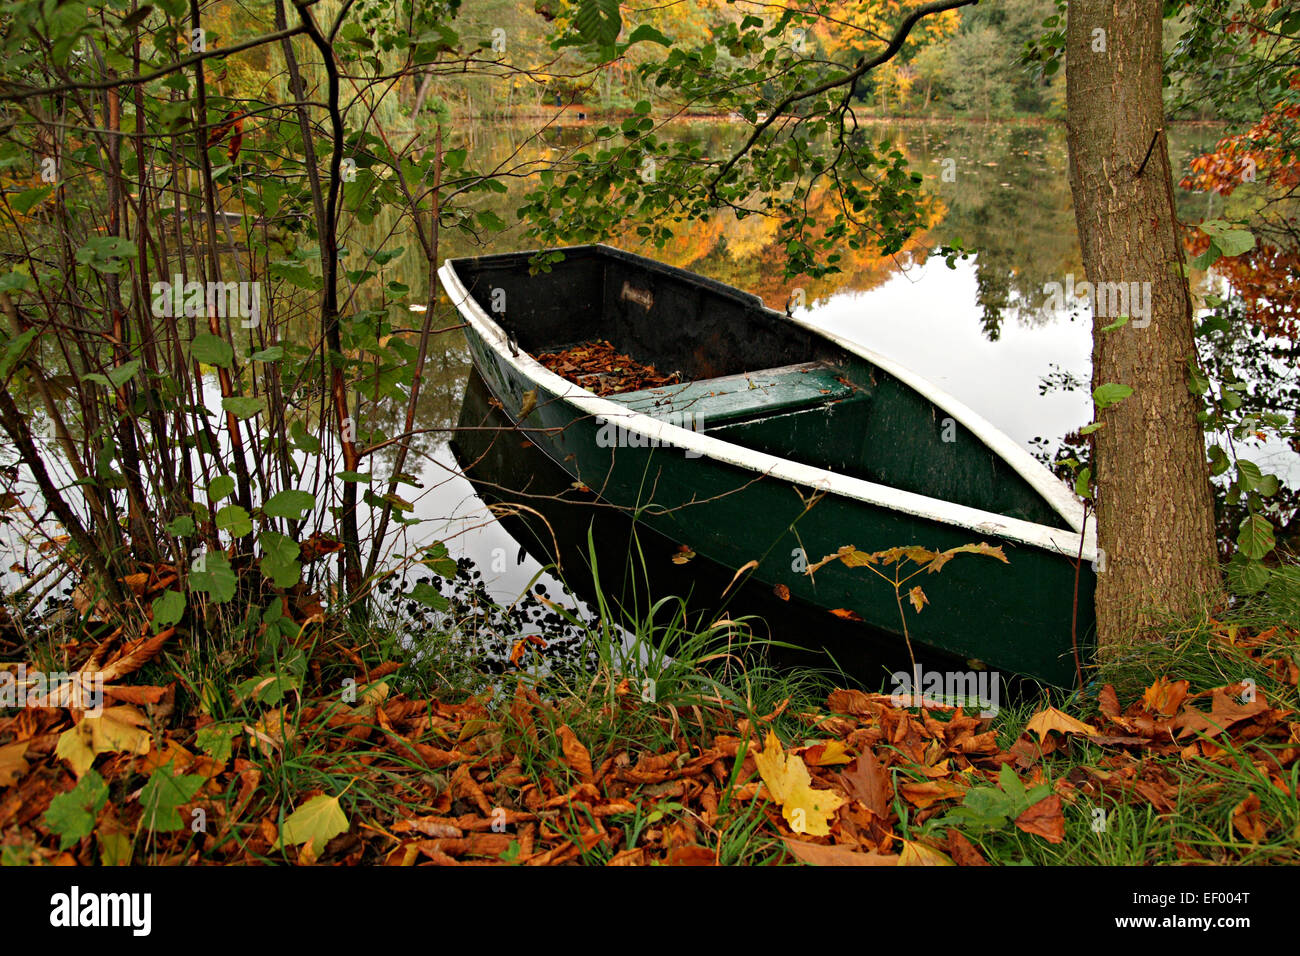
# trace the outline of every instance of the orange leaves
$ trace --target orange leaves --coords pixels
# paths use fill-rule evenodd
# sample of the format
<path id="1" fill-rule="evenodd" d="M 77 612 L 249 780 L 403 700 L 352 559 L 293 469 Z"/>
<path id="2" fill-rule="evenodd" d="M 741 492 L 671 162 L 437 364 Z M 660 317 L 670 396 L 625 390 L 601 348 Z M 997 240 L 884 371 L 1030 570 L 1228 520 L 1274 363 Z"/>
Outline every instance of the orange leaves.
<path id="1" fill-rule="evenodd" d="M 680 382 L 680 372 L 662 376 L 653 365 L 642 364 L 627 354 L 619 353 L 610 342 L 604 340 L 579 344 L 561 351 L 536 355 L 537 360 L 551 371 L 598 395 L 602 396 L 663 386 Z"/>
<path id="2" fill-rule="evenodd" d="M 1065 822 L 1061 799 L 1058 795 L 1053 794 L 1032 805 L 1015 819 L 1015 826 L 1024 832 L 1040 836 L 1050 843 L 1057 844 L 1063 842 L 1065 833 Z"/>

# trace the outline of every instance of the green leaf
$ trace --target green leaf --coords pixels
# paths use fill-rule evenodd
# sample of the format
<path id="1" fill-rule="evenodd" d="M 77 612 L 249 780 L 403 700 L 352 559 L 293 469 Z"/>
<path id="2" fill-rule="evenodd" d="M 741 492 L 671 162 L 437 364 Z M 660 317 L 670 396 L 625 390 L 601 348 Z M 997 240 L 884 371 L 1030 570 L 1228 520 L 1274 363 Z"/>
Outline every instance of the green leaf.
<path id="1" fill-rule="evenodd" d="M 157 633 L 181 620 L 186 606 L 186 600 L 182 593 L 169 589 L 152 603 L 153 615 L 152 628 Z"/>
<path id="2" fill-rule="evenodd" d="M 372 480 L 370 474 L 353 471 L 339 471 L 335 477 L 339 480 L 353 482 L 368 483 Z"/>
<path id="3" fill-rule="evenodd" d="M 408 597 L 435 610 L 442 611 L 447 610 L 450 606 L 449 600 L 440 593 L 437 589 L 427 582 L 420 582 L 415 585 Z"/>
<path id="4" fill-rule="evenodd" d="M 139 360 L 132 360 L 108 370 L 108 378 L 114 388 L 119 388 L 133 377 L 139 369 L 141 364 Z"/>
<path id="5" fill-rule="evenodd" d="M 232 504 L 221 508 L 217 511 L 214 521 L 217 528 L 228 532 L 236 539 L 252 533 L 253 526 L 249 513 L 240 505 Z"/>
<path id="6" fill-rule="evenodd" d="M 319 454 L 321 447 L 320 440 L 307 432 L 301 421 L 294 421 L 290 427 L 290 436 L 294 444 L 301 450 L 311 454 Z"/>
<path id="7" fill-rule="evenodd" d="M 253 353 L 250 357 L 253 361 L 270 362 L 283 358 L 284 354 L 284 349 L 280 346 L 274 346 Z"/>
<path id="8" fill-rule="evenodd" d="M 307 512 L 315 506 L 316 498 L 312 493 L 295 489 L 285 489 L 272 496 L 263 506 L 263 511 L 267 516 L 283 518 L 293 520 L 301 520 Z"/>
<path id="9" fill-rule="evenodd" d="M 191 535 L 196 531 L 194 519 L 189 516 L 179 516 L 164 526 L 165 530 L 170 534 L 177 537 L 186 537 Z"/>
<path id="10" fill-rule="evenodd" d="M 1098 422 L 1094 422 L 1085 426 L 1080 429 L 1080 435 L 1089 435 L 1104 427 L 1104 423 Z"/>
<path id="11" fill-rule="evenodd" d="M 208 496 L 210 503 L 215 504 L 227 497 L 234 491 L 235 483 L 233 477 L 226 475 L 217 475 L 208 486 Z"/>
<path id="12" fill-rule="evenodd" d="M 1189 372 L 1188 387 L 1191 394 L 1204 395 L 1209 389 L 1211 384 L 1208 378 L 1201 370 L 1195 358 L 1191 356 L 1188 360 L 1188 368 Z"/>
<path id="13" fill-rule="evenodd" d="M 239 420 L 245 420 L 265 411 L 265 399 L 260 397 L 242 396 L 229 396 L 222 399 L 222 408 L 231 413 Z"/>
<path id="14" fill-rule="evenodd" d="M 1251 515 L 1241 523 L 1237 540 L 1239 551 L 1249 560 L 1260 560 L 1273 550 L 1275 541 L 1272 524 L 1260 515 Z"/>
<path id="15" fill-rule="evenodd" d="M 1114 322 L 1099 329 L 1102 332 L 1108 332 L 1116 330 L 1127 324 L 1130 318 L 1126 315 L 1122 315 Z"/>
<path id="16" fill-rule="evenodd" d="M 1227 578 L 1230 589 L 1235 593 L 1242 595 L 1248 595 L 1257 593 L 1267 586 L 1271 575 L 1269 568 L 1259 561 L 1248 559 L 1243 553 L 1238 553 L 1227 564 Z"/>
<path id="17" fill-rule="evenodd" d="M 238 722 L 216 722 L 204 726 L 196 732 L 196 742 L 197 746 L 216 761 L 222 764 L 230 758 L 233 748 L 233 738 L 240 733 L 241 728 Z"/>
<path id="18" fill-rule="evenodd" d="M 627 39 L 627 46 L 646 41 L 657 43 L 665 47 L 671 47 L 673 41 L 649 24 L 640 24 Z"/>
<path id="19" fill-rule="evenodd" d="M 332 838 L 348 831 L 350 824 L 340 805 L 338 798 L 322 794 L 309 799 L 286 818 L 280 829 L 279 847 L 297 845 L 310 842 L 318 854 Z"/>
<path id="20" fill-rule="evenodd" d="M 75 252 L 75 258 L 78 263 L 90 266 L 97 271 L 112 274 L 119 273 L 125 269 L 126 264 L 122 259 L 133 258 L 137 255 L 137 249 L 131 241 L 115 236 L 97 236 L 89 240 Z"/>
<path id="21" fill-rule="evenodd" d="M 1114 383 L 1105 383 L 1093 391 L 1094 402 L 1099 410 L 1107 408 L 1116 404 L 1133 394 L 1133 389 L 1126 385 Z"/>
<path id="22" fill-rule="evenodd" d="M 60 837 L 60 850 L 67 849 L 93 833 L 98 813 L 107 802 L 108 788 L 98 772 L 91 768 L 80 779 L 74 789 L 53 797 L 43 818 L 46 825 L 52 832 Z"/>
<path id="23" fill-rule="evenodd" d="M 1081 498 L 1091 498 L 1090 484 L 1091 476 L 1091 468 L 1085 467 L 1077 474 L 1074 486 L 1075 493 Z"/>
<path id="24" fill-rule="evenodd" d="M 185 823 L 177 809 L 192 800 L 204 783 L 204 777 L 197 775 L 175 775 L 172 771 L 172 763 L 170 760 L 166 765 L 156 768 L 140 793 L 140 802 L 144 812 L 140 823 L 153 832 L 167 832 L 182 829 Z"/>
<path id="25" fill-rule="evenodd" d="M 10 339 L 6 345 L 3 355 L 0 359 L 0 381 L 7 379 L 13 369 L 21 359 L 24 353 L 33 340 L 40 334 L 40 330 L 32 328 Z"/>
<path id="26" fill-rule="evenodd" d="M 224 553 L 217 551 L 211 551 L 199 557 L 192 566 L 189 580 L 190 590 L 207 593 L 215 603 L 224 603 L 230 601 L 236 593 L 237 579 Z"/>
<path id="27" fill-rule="evenodd" d="M 205 332 L 197 335 L 191 344 L 191 355 L 198 362 L 229 369 L 233 364 L 234 349 L 221 337 Z"/>
<path id="28" fill-rule="evenodd" d="M 264 555 L 260 562 L 261 571 L 277 588 L 290 588 L 299 581 L 301 574 L 301 565 L 297 559 L 300 553 L 300 546 L 287 536 L 273 531 L 263 531 L 258 538 Z"/>
<path id="29" fill-rule="evenodd" d="M 27 215 L 33 207 L 44 200 L 54 189 L 55 185 L 45 185 L 20 192 L 8 199 L 9 204 L 21 215 Z"/>

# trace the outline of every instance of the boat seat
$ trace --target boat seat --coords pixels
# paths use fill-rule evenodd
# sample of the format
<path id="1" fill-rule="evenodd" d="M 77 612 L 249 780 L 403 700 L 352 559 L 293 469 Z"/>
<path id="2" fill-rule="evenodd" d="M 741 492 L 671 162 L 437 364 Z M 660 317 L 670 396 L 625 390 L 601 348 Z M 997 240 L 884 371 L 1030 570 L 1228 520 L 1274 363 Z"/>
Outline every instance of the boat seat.
<path id="1" fill-rule="evenodd" d="M 671 419 L 689 416 L 709 428 L 787 414 L 866 394 L 866 390 L 847 381 L 844 369 L 821 361 L 816 361 L 605 396 L 637 412 L 661 419 Z"/>

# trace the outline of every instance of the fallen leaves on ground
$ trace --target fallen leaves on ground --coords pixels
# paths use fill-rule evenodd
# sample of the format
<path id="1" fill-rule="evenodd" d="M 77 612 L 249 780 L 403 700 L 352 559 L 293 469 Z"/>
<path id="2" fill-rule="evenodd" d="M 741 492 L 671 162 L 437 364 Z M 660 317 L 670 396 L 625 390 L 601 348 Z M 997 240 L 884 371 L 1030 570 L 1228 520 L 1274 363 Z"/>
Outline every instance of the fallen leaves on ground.
<path id="1" fill-rule="evenodd" d="M 743 813 L 758 824 L 750 839 L 767 846 L 768 859 L 838 866 L 987 865 L 989 832 L 1058 845 L 1091 819 L 1080 810 L 1120 802 L 1150 805 L 1159 815 L 1180 812 L 1218 786 L 1208 770 L 1198 779 L 1188 769 L 1248 759 L 1278 792 L 1288 794 L 1300 753 L 1300 718 L 1250 683 L 1194 691 L 1186 681 L 1161 677 L 1144 691 L 1121 694 L 1108 685 L 1072 716 L 1050 706 L 1033 715 L 1017 739 L 998 738 L 990 719 L 954 707 L 902 706 L 889 695 L 840 688 L 816 712 L 799 712 L 787 699 L 758 717 L 700 706 L 681 710 L 658 703 L 625 676 L 607 699 L 558 705 L 520 681 L 504 700 L 411 698 L 399 692 L 398 662 L 365 665 L 357 652 L 340 646 L 335 664 L 356 665 L 356 696 L 295 694 L 262 702 L 256 693 L 222 707 L 185 716 L 173 709 L 174 683 L 149 684 L 117 685 L 114 699 L 96 713 L 55 706 L 27 707 L 0 717 L 0 847 L 6 861 L 76 863 L 168 862 L 429 865 L 505 864 L 712 865 L 726 861 L 725 834 Z M 1235 851 L 1275 839 L 1284 821 L 1257 792 L 1236 800 L 1224 824 Z M 143 655 L 158 663 L 157 636 L 116 637 L 72 656 L 82 672 L 119 665 L 116 674 L 135 673 Z M 617 711 L 658 727 L 670 746 L 642 751 L 623 736 L 592 733 L 592 715 L 608 719 Z M 1294 685 L 1277 645 L 1234 630 L 1229 639 Z M 284 792 L 278 767 L 309 767 L 313 790 Z M 1070 753 L 1092 755 L 1088 763 L 1053 761 Z M 1203 852 L 1189 847 L 1178 851 L 1199 861 Z"/>

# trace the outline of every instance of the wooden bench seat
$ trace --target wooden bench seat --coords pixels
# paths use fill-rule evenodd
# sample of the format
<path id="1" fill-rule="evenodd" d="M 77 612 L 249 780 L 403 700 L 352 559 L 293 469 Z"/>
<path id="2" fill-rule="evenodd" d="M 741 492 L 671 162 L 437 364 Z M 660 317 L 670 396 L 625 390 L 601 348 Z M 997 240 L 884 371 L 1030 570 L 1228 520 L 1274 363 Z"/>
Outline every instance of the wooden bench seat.
<path id="1" fill-rule="evenodd" d="M 848 383 L 844 378 L 844 370 L 822 361 L 799 364 L 612 395 L 606 397 L 637 412 L 661 419 L 688 416 L 701 419 L 710 428 L 791 413 L 865 394 L 863 389 Z"/>

